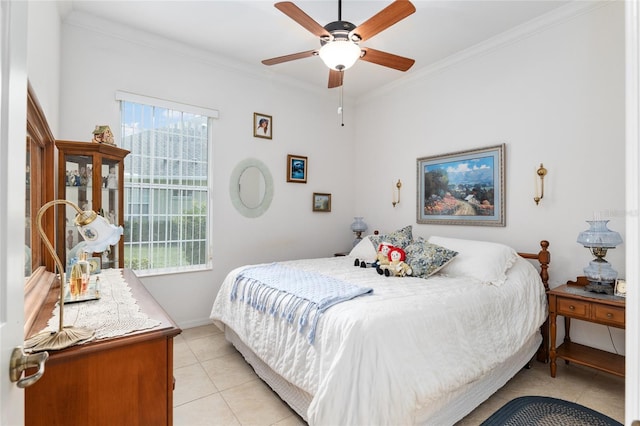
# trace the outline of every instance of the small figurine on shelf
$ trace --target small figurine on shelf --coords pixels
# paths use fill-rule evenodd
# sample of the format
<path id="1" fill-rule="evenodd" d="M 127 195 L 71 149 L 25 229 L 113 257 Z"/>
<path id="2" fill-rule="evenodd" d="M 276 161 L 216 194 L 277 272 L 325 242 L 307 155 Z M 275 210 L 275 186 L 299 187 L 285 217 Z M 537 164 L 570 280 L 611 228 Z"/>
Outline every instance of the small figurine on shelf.
<path id="1" fill-rule="evenodd" d="M 80 186 L 87 186 L 87 171 L 85 167 L 80 167 L 79 177 L 80 181 Z"/>
<path id="2" fill-rule="evenodd" d="M 108 125 L 96 125 L 95 129 L 93 132 L 93 137 L 92 142 L 97 143 L 103 143 L 116 146 L 115 145 L 114 137 Z"/>
<path id="3" fill-rule="evenodd" d="M 107 177 L 107 188 L 110 189 L 117 189 L 117 180 L 116 171 L 115 167 L 111 167 L 109 170 L 109 174 Z"/>
<path id="4" fill-rule="evenodd" d="M 74 245 L 74 241 L 73 232 L 72 230 L 68 230 L 67 233 L 67 247 L 68 249 L 72 249 Z"/>

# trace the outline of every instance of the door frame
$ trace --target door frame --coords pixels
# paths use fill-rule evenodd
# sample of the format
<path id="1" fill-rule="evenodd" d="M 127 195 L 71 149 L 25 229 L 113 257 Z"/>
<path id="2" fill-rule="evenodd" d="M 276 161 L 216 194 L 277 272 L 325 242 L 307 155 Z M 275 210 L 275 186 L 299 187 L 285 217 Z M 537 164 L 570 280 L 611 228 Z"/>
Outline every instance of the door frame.
<path id="1" fill-rule="evenodd" d="M 24 344 L 24 287 L 25 283 L 24 270 L 25 249 L 24 244 L 15 244 L 24 240 L 26 151 L 25 146 L 26 131 L 27 81 L 27 15 L 28 3 L 19 1 L 1 1 L 0 6 L 0 163 L 0 255 L 0 367 L 6 372 L 9 367 L 9 358 L 14 347 Z M 24 421 L 24 391 L 11 382 L 8 374 L 0 374 L 0 425 L 21 425 Z"/>

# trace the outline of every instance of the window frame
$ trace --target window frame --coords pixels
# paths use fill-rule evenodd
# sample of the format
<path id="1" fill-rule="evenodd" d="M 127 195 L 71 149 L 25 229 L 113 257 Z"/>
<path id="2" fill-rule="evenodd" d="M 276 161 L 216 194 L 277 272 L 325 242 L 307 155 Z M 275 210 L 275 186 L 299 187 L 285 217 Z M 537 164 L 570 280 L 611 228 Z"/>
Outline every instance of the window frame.
<path id="1" fill-rule="evenodd" d="M 191 272 L 212 269 L 213 264 L 212 257 L 212 224 L 213 216 L 212 212 L 213 200 L 213 147 L 215 123 L 220 114 L 217 110 L 151 97 L 120 91 L 116 91 L 116 99 L 119 103 L 120 113 L 120 127 L 123 127 L 123 102 L 133 103 L 155 108 L 166 108 L 177 112 L 205 116 L 207 120 L 207 160 L 206 164 L 207 172 L 206 178 L 208 183 L 202 188 L 206 188 L 206 199 L 207 211 L 205 215 L 207 221 L 206 228 L 206 262 L 202 264 L 164 267 L 152 269 L 139 269 L 135 271 L 138 276 L 149 276 Z M 125 177 L 124 187 L 125 193 L 125 219 L 130 222 L 132 207 L 128 194 L 139 186 L 132 187 L 130 178 Z M 131 242 L 125 241 L 125 248 L 129 243 L 129 248 L 125 252 L 125 266 L 130 264 L 130 257 L 126 255 L 131 248 Z M 156 189 L 152 184 L 146 187 L 149 197 L 153 197 Z M 150 241 L 146 244 L 166 244 L 170 239 L 155 241 Z M 167 189 L 167 196 L 173 198 L 175 188 Z M 177 190 L 184 191 L 191 188 L 187 185 Z M 131 162 L 137 154 L 132 151 Z M 171 213 L 167 211 L 162 213 L 169 217 Z M 141 206 L 143 196 L 136 205 Z M 125 168 L 125 176 L 127 173 L 127 168 Z M 140 217 L 140 212 L 135 217 Z M 188 240 L 179 239 L 184 242 Z"/>

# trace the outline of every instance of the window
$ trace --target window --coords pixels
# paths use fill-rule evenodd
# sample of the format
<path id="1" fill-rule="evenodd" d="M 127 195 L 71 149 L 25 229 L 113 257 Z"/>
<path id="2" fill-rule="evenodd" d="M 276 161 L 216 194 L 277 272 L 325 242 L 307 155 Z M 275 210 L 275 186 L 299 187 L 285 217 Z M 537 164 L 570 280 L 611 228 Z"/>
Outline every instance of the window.
<path id="1" fill-rule="evenodd" d="M 211 127 L 212 119 L 217 117 L 217 111 L 200 108 L 122 92 L 118 92 L 116 98 L 121 101 L 121 146 L 131 152 L 125 159 L 124 199 L 125 223 L 125 266 L 143 274 L 152 274 L 200 269 L 210 266 L 210 177 Z"/>

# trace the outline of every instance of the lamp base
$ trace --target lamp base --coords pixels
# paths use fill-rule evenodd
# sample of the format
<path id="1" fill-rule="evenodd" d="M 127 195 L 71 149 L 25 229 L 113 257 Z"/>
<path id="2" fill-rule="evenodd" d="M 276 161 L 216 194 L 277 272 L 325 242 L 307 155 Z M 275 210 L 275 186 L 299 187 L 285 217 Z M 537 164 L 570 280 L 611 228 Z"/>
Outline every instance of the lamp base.
<path id="1" fill-rule="evenodd" d="M 59 331 L 55 332 L 49 331 L 42 332 L 32 337 L 24 342 L 24 348 L 36 352 L 47 350 L 60 350 L 74 345 L 92 338 L 95 334 L 94 330 L 86 328 L 68 326 Z"/>
<path id="2" fill-rule="evenodd" d="M 585 291 L 587 291 L 604 294 L 613 295 L 614 291 L 613 287 L 610 283 L 606 283 L 590 282 L 589 284 L 585 286 Z"/>

